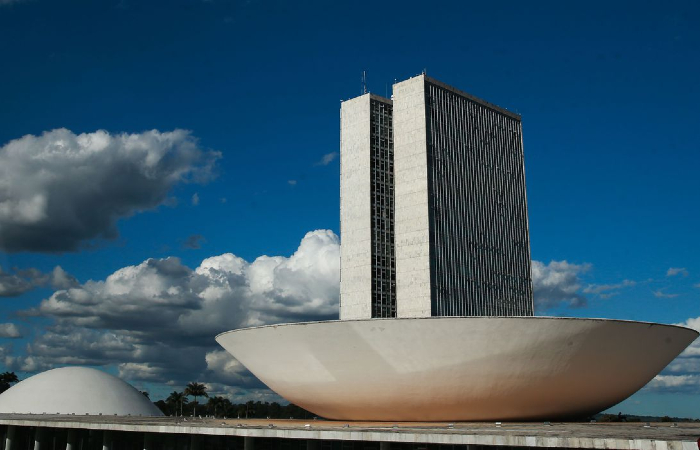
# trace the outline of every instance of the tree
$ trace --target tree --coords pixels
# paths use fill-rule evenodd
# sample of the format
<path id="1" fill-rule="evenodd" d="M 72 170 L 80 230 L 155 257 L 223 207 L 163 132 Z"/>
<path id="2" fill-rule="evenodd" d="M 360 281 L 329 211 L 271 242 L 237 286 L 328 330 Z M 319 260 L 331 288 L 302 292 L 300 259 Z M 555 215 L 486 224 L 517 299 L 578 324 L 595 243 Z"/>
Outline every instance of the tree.
<path id="1" fill-rule="evenodd" d="M 196 411 L 197 397 L 208 397 L 206 390 L 206 385 L 196 382 L 190 382 L 187 386 L 184 392 L 187 396 L 194 396 L 194 401 L 193 416 L 196 416 Z"/>
<path id="2" fill-rule="evenodd" d="M 5 372 L 0 375 L 0 393 L 1 393 L 9 389 L 13 383 L 17 383 L 19 380 L 17 376 L 14 372 Z"/>
<path id="3" fill-rule="evenodd" d="M 231 402 L 227 399 L 223 397 L 217 396 L 213 396 L 215 397 L 210 397 L 207 406 L 211 412 L 213 410 L 214 417 L 217 417 L 217 412 L 222 411 L 226 411 L 227 408 L 231 406 Z"/>
<path id="4" fill-rule="evenodd" d="M 173 391 L 166 400 L 166 402 L 175 405 L 175 414 L 177 417 L 177 407 L 179 403 L 180 409 L 180 416 L 184 415 L 183 414 L 183 405 L 188 403 L 189 401 L 185 392 L 181 392 Z"/>

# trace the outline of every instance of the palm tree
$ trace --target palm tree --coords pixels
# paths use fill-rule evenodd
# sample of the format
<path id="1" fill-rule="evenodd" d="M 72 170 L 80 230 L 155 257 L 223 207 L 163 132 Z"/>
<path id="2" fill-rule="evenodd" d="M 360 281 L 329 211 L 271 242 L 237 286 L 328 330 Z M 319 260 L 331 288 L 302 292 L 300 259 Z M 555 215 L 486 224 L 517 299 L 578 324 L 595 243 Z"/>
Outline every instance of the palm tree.
<path id="1" fill-rule="evenodd" d="M 179 402 L 180 408 L 180 416 L 184 415 L 183 414 L 183 404 L 187 404 L 189 400 L 188 399 L 186 393 L 182 392 L 173 391 L 166 400 L 167 403 L 175 404 L 175 414 L 177 417 L 177 406 Z"/>
<path id="2" fill-rule="evenodd" d="M 187 386 L 184 392 L 186 396 L 193 396 L 194 398 L 193 416 L 196 416 L 196 411 L 197 397 L 208 397 L 206 390 L 206 385 L 196 382 L 190 382 Z"/>
<path id="3" fill-rule="evenodd" d="M 0 375 L 0 393 L 5 391 L 10 388 L 12 384 L 18 382 L 19 380 L 17 376 L 14 372 L 5 372 Z"/>
<path id="4" fill-rule="evenodd" d="M 217 415 L 217 411 L 218 409 L 223 407 L 225 410 L 225 408 L 229 402 L 228 399 L 219 396 L 213 396 L 215 397 L 210 397 L 208 402 L 207 405 L 210 409 L 213 409 L 214 415 L 215 418 Z"/>

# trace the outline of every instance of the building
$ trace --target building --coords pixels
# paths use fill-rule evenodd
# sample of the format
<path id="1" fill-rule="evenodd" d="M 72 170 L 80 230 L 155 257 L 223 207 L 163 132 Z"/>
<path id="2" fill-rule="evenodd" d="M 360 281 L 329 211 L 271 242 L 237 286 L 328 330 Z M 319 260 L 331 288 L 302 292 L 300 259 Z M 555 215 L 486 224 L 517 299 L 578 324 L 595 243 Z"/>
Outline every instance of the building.
<path id="1" fill-rule="evenodd" d="M 371 94 L 366 94 L 341 104 L 341 233 L 342 237 L 341 252 L 342 269 L 341 274 L 341 315 L 350 318 L 383 318 L 396 317 L 396 280 L 394 246 L 394 189 L 392 104 L 390 100 Z"/>
<path id="2" fill-rule="evenodd" d="M 619 320 L 527 316 L 523 317 L 434 317 L 346 320 L 269 325 L 225 332 L 216 337 L 217 342 L 266 385 L 287 400 L 323 418 L 335 420 L 401 422 L 559 420 L 563 418 L 586 418 L 617 404 L 644 386 L 699 336 L 697 331 L 678 326 Z"/>
<path id="3" fill-rule="evenodd" d="M 103 415 L 162 416 L 163 414 L 144 394 L 117 377 L 96 369 L 75 366 L 57 368 L 40 373 L 22 381 L 0 394 L 0 414 L 36 414 L 40 415 L 51 414 L 99 416 Z"/>
<path id="4" fill-rule="evenodd" d="M 520 116 L 422 75 L 394 84 L 392 101 L 369 93 L 341 103 L 341 319 L 448 316 L 532 316 L 533 308 L 521 120 Z"/>

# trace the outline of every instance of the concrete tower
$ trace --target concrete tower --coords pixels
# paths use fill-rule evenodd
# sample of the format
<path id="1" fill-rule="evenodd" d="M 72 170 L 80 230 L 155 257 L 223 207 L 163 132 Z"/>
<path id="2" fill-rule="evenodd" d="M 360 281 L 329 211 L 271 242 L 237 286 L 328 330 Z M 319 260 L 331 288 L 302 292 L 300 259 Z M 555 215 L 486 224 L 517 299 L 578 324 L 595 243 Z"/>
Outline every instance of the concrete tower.
<path id="1" fill-rule="evenodd" d="M 344 102 L 341 106 L 341 270 L 341 319 L 396 317 L 396 283 L 394 245 L 394 203 L 392 106 L 390 100 L 371 94 L 367 94 Z"/>
<path id="2" fill-rule="evenodd" d="M 341 319 L 359 319 L 383 317 L 476 316 L 533 316 L 529 240 L 520 116 L 421 75 L 393 85 L 393 101 L 369 93 L 341 104 Z"/>
<path id="3" fill-rule="evenodd" d="M 457 316 L 533 316 L 533 301 L 530 268 L 530 254 L 521 123 L 520 116 L 427 77 L 421 75 L 394 85 L 395 179 L 395 234 L 398 317 Z"/>

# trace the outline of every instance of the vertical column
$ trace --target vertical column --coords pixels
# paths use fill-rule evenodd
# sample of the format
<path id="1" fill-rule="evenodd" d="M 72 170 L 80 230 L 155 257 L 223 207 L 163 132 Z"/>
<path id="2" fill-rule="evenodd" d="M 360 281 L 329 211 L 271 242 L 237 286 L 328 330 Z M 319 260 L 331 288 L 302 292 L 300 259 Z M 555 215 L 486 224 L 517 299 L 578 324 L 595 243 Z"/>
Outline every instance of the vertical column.
<path id="1" fill-rule="evenodd" d="M 5 440 L 5 450 L 15 450 L 14 447 L 14 442 L 16 431 L 16 426 L 12 425 L 8 425 Z"/>
<path id="2" fill-rule="evenodd" d="M 66 450 L 76 450 L 76 444 L 75 446 L 76 438 L 76 430 L 72 429 L 67 430 L 66 446 Z"/>
<path id="3" fill-rule="evenodd" d="M 143 450 L 151 450 L 152 448 L 152 437 L 151 433 L 145 432 L 143 438 Z"/>
<path id="4" fill-rule="evenodd" d="M 340 203 L 341 243 L 340 319 L 371 319 L 372 283 L 372 228 L 371 205 L 371 100 L 370 93 L 341 103 L 340 188 L 341 196 Z"/>
<path id="5" fill-rule="evenodd" d="M 37 427 L 35 431 L 34 442 L 34 450 L 41 450 L 42 448 L 42 441 L 43 443 L 45 433 L 43 428 L 39 428 Z"/>
<path id="6" fill-rule="evenodd" d="M 195 434 L 191 434 L 190 437 L 190 445 L 189 450 L 199 450 L 199 435 Z"/>
<path id="7" fill-rule="evenodd" d="M 306 450 L 317 450 L 318 448 L 318 443 L 319 441 L 315 439 L 308 439 L 306 442 Z"/>
<path id="8" fill-rule="evenodd" d="M 393 121 L 394 125 L 394 160 L 395 226 L 396 290 L 397 318 L 416 317 L 431 317 L 432 311 L 431 264 L 429 179 L 429 158 L 430 150 L 428 146 L 429 129 L 427 120 L 426 85 L 425 77 L 421 75 L 394 85 Z"/>
<path id="9" fill-rule="evenodd" d="M 254 438 L 251 436 L 245 436 L 244 439 L 244 450 L 254 450 Z"/>
<path id="10" fill-rule="evenodd" d="M 107 430 L 106 429 L 103 433 L 103 439 L 102 450 L 111 450 L 112 448 L 112 435 L 111 431 Z"/>
<path id="11" fill-rule="evenodd" d="M 390 442 L 380 442 L 380 450 L 390 450 L 391 445 Z"/>

